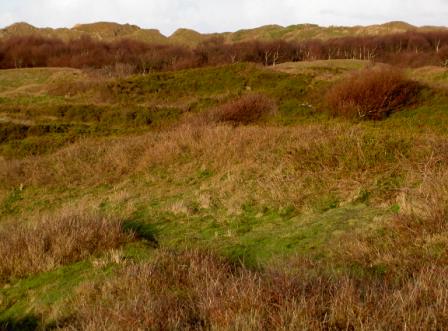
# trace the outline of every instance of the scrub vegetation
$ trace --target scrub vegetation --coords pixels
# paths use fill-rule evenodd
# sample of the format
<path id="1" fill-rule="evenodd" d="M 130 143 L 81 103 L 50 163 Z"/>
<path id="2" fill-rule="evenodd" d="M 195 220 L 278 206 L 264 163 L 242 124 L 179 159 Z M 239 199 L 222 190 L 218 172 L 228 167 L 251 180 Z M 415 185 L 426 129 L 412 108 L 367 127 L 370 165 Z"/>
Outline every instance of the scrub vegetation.
<path id="1" fill-rule="evenodd" d="M 448 70 L 441 65 L 397 66 L 371 59 L 327 58 L 315 61 L 263 60 L 208 61 L 197 65 L 186 65 L 134 70 L 127 62 L 109 63 L 74 65 L 70 68 L 21 68 L 0 70 L 0 329 L 11 330 L 296 330 L 443 330 L 448 324 L 448 252 Z M 120 41 L 82 41 L 87 45 L 121 47 Z M 77 48 L 77 43 L 59 41 L 57 46 Z M 206 52 L 224 50 L 209 41 Z M 198 50 L 188 49 L 189 54 L 199 56 Z M 433 56 L 442 52 L 442 41 Z M 170 45 L 155 50 L 173 50 Z"/>

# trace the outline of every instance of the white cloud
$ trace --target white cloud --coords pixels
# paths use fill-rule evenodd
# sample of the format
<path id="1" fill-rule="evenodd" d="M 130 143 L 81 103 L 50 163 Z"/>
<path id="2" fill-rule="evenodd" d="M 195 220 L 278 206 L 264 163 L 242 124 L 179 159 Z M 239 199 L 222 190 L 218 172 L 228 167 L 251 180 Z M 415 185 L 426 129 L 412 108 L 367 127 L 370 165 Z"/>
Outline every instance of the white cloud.
<path id="1" fill-rule="evenodd" d="M 5 26 L 5 25 L 9 25 L 15 22 L 15 17 L 12 13 L 8 12 L 4 12 L 0 13 L 0 23 Z"/>
<path id="2" fill-rule="evenodd" d="M 130 23 L 149 28 L 157 28 L 168 35 L 180 27 L 193 28 L 202 32 L 229 31 L 269 24 L 278 24 L 285 25 L 303 23 L 315 23 L 325 25 L 340 25 L 371 24 L 394 20 L 402 20 L 419 25 L 444 25 L 448 12 L 448 2 L 444 0 L 346 0 L 342 1 L 326 0 L 136 0 L 0 0 L 0 26 L 5 26 L 16 21 L 25 21 L 38 26 L 50 26 L 55 27 L 72 26 L 78 23 L 101 21 L 114 21 L 122 23 Z"/>

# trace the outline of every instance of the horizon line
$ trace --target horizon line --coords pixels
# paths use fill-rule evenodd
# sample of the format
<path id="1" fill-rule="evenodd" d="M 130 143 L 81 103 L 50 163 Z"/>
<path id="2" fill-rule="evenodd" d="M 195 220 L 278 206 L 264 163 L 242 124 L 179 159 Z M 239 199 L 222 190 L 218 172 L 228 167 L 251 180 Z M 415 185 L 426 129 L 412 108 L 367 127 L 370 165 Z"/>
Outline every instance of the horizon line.
<path id="1" fill-rule="evenodd" d="M 331 24 L 329 25 L 313 23 L 301 23 L 285 25 L 274 23 L 249 27 L 245 27 L 237 30 L 232 31 L 202 32 L 193 28 L 185 27 L 180 27 L 176 29 L 170 34 L 165 34 L 159 28 L 145 27 L 127 22 L 125 23 L 110 21 L 95 21 L 82 23 L 78 23 L 70 27 L 68 26 L 59 26 L 61 27 L 35 25 L 24 21 L 20 21 L 0 27 L 0 30 L 5 30 L 15 25 L 25 24 L 37 29 L 50 29 L 55 30 L 64 29 L 73 30 L 80 26 L 87 25 L 91 25 L 103 23 L 106 24 L 115 24 L 123 26 L 131 26 L 136 27 L 142 30 L 156 30 L 163 36 L 168 38 L 180 30 L 189 30 L 205 35 L 236 33 L 236 32 L 272 26 L 276 26 L 284 29 L 295 26 L 314 26 L 322 28 L 329 28 L 333 27 L 348 28 L 383 26 L 389 24 L 405 24 L 415 28 L 437 28 L 446 29 L 448 26 L 440 25 L 414 25 L 414 24 L 399 20 L 393 20 L 380 23 L 370 24 L 364 25 L 360 24 L 354 25 L 341 25 Z"/>

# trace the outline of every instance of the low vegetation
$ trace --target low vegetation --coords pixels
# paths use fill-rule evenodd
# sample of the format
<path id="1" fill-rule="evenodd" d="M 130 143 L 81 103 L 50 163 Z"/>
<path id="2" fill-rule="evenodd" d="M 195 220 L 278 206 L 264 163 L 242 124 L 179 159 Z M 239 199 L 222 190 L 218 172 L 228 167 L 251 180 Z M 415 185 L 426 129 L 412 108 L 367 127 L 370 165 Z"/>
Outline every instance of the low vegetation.
<path id="1" fill-rule="evenodd" d="M 241 63 L 181 70 L 127 76 L 132 70 L 115 75 L 101 69 L 21 69 L 0 71 L 0 296 L 0 329 L 124 330 L 151 329 L 283 330 L 288 329 L 331 330 L 443 330 L 448 322 L 446 316 L 448 297 L 446 275 L 448 258 L 448 155 L 447 70 L 440 67 L 400 68 L 358 60 L 327 60 L 312 62 L 292 62 L 270 67 Z"/>
<path id="2" fill-rule="evenodd" d="M 386 280 L 372 280 L 361 283 L 347 275 L 330 275 L 328 270 L 317 264 L 305 261 L 290 261 L 287 267 L 262 271 L 254 271 L 238 267 L 212 255 L 193 251 L 179 253 L 159 252 L 150 263 L 125 266 L 110 280 L 101 284 L 86 284 L 79 292 L 76 304 L 75 322 L 70 325 L 70 329 L 83 330 L 162 329 L 166 330 L 181 329 L 201 330 L 206 329 L 240 329 L 257 330 L 310 329 L 317 330 L 340 329 L 371 330 L 400 329 L 405 325 L 426 329 L 435 329 L 448 322 L 445 312 L 447 308 L 446 279 L 437 275 L 447 272 L 446 267 L 439 268 L 434 266 L 428 269 L 422 268 L 411 278 L 404 280 L 402 284 L 396 285 Z M 310 268 L 320 275 L 306 273 Z"/>
<path id="3" fill-rule="evenodd" d="M 62 212 L 58 215 L 47 216 L 29 223 L 17 224 L 17 222 L 10 222 L 1 226 L 0 231 L 0 258 L 2 262 L 0 266 L 0 281 L 3 283 L 14 278 L 18 278 L 41 272 L 49 271 L 63 265 L 79 261 L 99 252 L 117 248 L 132 239 L 132 235 L 123 231 L 122 224 L 119 220 L 103 218 L 98 215 L 66 215 Z"/>
<path id="4" fill-rule="evenodd" d="M 213 254 L 190 249 L 182 252 L 160 251 L 150 262 L 126 265 L 110 280 L 99 284 L 90 282 L 81 288 L 75 301 L 75 322 L 69 326 L 74 329 L 87 330 L 144 329 L 150 327 L 161 329 L 308 329 L 321 330 L 334 329 L 387 330 L 400 329 L 405 325 L 412 329 L 436 329 L 448 323 L 446 313 L 448 296 L 446 279 L 440 276 L 447 272 L 446 263 L 447 172 L 427 172 L 427 178 L 419 189 L 408 193 L 405 199 L 414 199 L 406 204 L 402 213 L 393 217 L 373 232 L 362 233 L 341 241 L 331 263 L 300 258 L 294 258 L 263 270 L 254 270 L 228 261 Z M 433 181 L 437 177 L 441 182 Z"/>
<path id="5" fill-rule="evenodd" d="M 209 111 L 205 116 L 209 121 L 217 123 L 224 122 L 222 123 L 241 124 L 245 125 L 256 122 L 263 118 L 274 114 L 277 106 L 273 100 L 261 94 L 249 94 L 229 102 Z"/>
<path id="6" fill-rule="evenodd" d="M 389 116 L 392 112 L 400 110 L 416 101 L 418 94 L 421 89 L 418 83 L 409 79 L 405 76 L 404 72 L 392 67 L 382 66 L 362 70 L 358 72 L 351 74 L 348 78 L 333 86 L 327 94 L 326 99 L 332 114 L 354 118 L 379 120 Z"/>
<path id="7" fill-rule="evenodd" d="M 205 38 L 193 47 L 184 46 L 176 44 L 154 42 L 150 43 L 128 39 L 120 39 L 113 41 L 94 40 L 88 34 L 69 41 L 41 36 L 35 34 L 15 36 L 0 39 L 0 68 L 57 67 L 92 68 L 102 68 L 110 74 L 143 73 L 227 64 L 242 62 L 251 62 L 267 66 L 287 62 L 318 60 L 352 59 L 391 63 L 395 65 L 419 67 L 427 65 L 446 66 L 448 58 L 448 31 L 441 29 L 430 31 L 412 31 L 383 35 L 330 38 L 325 40 L 310 38 L 298 41 L 276 39 L 268 40 L 255 38 L 238 42 L 228 42 L 221 36 Z"/>

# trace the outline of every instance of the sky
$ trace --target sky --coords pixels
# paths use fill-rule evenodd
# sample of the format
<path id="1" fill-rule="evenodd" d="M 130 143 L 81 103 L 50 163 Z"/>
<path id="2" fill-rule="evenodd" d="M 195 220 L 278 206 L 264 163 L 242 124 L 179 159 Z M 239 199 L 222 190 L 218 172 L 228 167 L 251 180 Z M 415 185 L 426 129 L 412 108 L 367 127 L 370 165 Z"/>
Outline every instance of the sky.
<path id="1" fill-rule="evenodd" d="M 79 23 L 89 23 L 103 21 L 134 24 L 144 28 L 156 28 L 166 35 L 170 35 L 178 28 L 190 28 L 203 33 L 231 31 L 271 24 L 287 25 L 305 23 L 313 23 L 325 26 L 334 25 L 366 25 L 382 23 L 390 21 L 404 21 L 416 25 L 448 25 L 448 0 L 298 0 L 0 0 L 0 27 L 4 27 L 16 22 L 26 22 L 39 27 L 71 27 Z"/>

